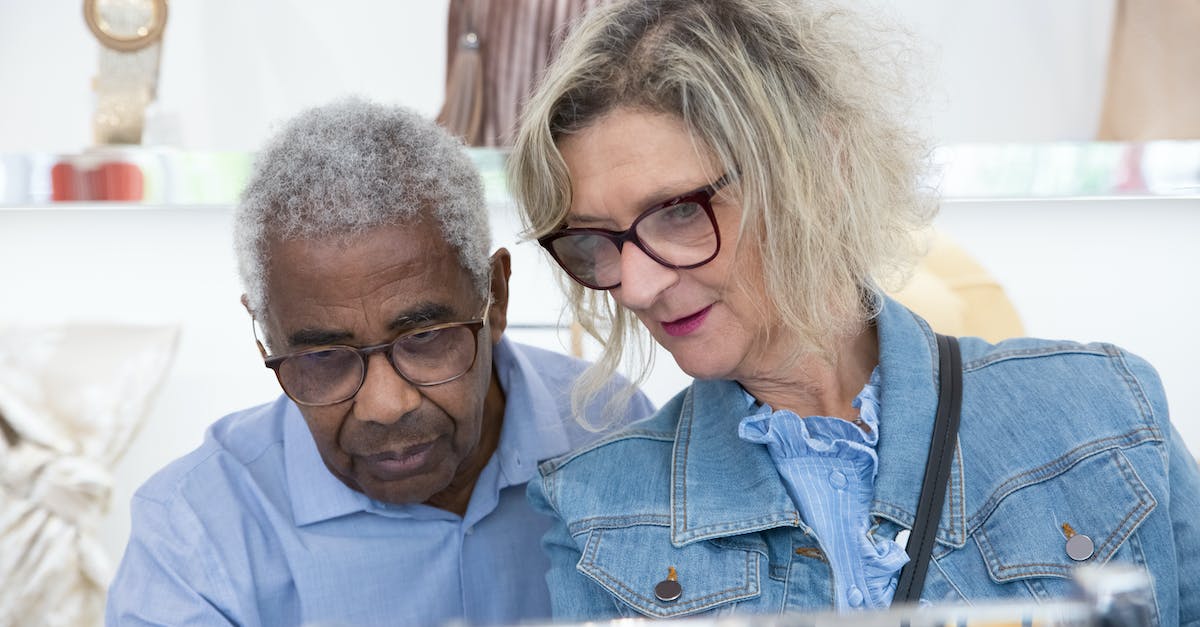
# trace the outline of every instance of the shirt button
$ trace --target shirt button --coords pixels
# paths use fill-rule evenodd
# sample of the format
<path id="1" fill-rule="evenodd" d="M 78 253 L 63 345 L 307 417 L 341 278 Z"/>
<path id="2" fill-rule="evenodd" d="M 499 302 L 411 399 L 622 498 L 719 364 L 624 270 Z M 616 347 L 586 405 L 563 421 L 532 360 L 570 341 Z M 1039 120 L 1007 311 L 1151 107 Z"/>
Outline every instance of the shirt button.
<path id="1" fill-rule="evenodd" d="M 473 526 L 469 526 L 464 530 L 464 534 L 469 536 L 473 534 L 474 528 Z"/>
<path id="2" fill-rule="evenodd" d="M 862 606 L 864 602 L 864 596 L 860 589 L 856 587 L 851 587 L 847 592 L 847 600 L 852 607 L 858 608 Z"/>
<path id="3" fill-rule="evenodd" d="M 843 473 L 837 470 L 833 470 L 829 476 L 829 483 L 834 488 L 840 490 L 846 487 L 847 483 L 847 478 Z"/>

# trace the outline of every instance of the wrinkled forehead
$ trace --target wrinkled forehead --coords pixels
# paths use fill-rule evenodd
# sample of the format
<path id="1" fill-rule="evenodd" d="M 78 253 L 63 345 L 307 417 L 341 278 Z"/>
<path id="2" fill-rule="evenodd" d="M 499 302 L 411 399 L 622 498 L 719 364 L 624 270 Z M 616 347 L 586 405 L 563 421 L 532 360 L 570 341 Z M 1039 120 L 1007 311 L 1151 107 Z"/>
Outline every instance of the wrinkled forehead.
<path id="1" fill-rule="evenodd" d="M 303 326 L 330 326 L 372 328 L 417 308 L 428 309 L 429 303 L 440 304 L 451 315 L 471 315 L 478 299 L 472 276 L 462 265 L 458 251 L 445 241 L 438 229 L 419 223 L 376 227 L 355 233 L 293 238 L 279 237 L 266 241 L 265 254 L 266 309 L 273 326 L 285 328 Z"/>

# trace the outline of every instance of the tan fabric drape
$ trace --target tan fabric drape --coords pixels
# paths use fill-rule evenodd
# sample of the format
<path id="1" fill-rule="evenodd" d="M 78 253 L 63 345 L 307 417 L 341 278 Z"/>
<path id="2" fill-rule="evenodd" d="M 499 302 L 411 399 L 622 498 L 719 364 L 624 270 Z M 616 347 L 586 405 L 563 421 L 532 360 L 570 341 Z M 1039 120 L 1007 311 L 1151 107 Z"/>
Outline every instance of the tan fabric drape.
<path id="1" fill-rule="evenodd" d="M 178 332 L 176 328 L 114 325 L 71 325 L 50 327 L 0 329 L 0 627 L 20 625 L 76 626 L 100 624 L 112 562 L 94 537 L 96 524 L 108 507 L 112 484 L 111 469 L 127 448 L 142 421 L 150 399 L 173 359 Z"/>
<path id="2" fill-rule="evenodd" d="M 1106 90 L 1098 136 L 1100 140 L 1134 141 L 1180 139 L 1200 139 L 1200 0 L 1117 0 Z"/>
<path id="3" fill-rule="evenodd" d="M 508 146 L 521 107 L 539 76 L 561 44 L 570 26 L 589 9 L 608 0 L 451 0 L 449 7 L 447 65 L 447 95 L 438 120 L 473 146 Z"/>

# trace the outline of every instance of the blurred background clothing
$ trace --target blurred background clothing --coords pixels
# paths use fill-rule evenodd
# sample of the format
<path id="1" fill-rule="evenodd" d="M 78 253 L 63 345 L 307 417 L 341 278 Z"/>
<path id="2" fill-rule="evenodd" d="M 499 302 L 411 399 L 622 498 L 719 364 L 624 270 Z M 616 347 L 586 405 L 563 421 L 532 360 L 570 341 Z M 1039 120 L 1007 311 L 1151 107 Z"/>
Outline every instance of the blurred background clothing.
<path id="1" fill-rule="evenodd" d="M 588 10 L 610 0 L 450 0 L 447 23 L 446 97 L 438 119 L 472 146 L 507 146 L 522 104 L 575 21 Z"/>
<path id="2" fill-rule="evenodd" d="M 1200 3 L 1195 0 L 1117 0 L 1103 106 L 1098 139 L 1113 141 L 1139 141 L 1169 139 L 1200 139 Z"/>

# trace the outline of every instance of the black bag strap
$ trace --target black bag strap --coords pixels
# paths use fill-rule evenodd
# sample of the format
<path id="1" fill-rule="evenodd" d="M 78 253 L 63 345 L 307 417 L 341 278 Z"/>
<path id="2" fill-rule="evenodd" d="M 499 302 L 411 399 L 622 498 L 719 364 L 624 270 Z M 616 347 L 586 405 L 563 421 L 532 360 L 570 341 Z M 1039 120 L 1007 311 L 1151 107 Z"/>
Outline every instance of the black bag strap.
<path id="1" fill-rule="evenodd" d="M 902 569 L 893 600 L 893 605 L 917 602 L 922 591 L 929 564 L 947 488 L 959 424 L 962 399 L 962 364 L 958 343 L 955 338 L 938 334 L 937 339 L 939 358 L 939 401 L 920 495 L 915 518 L 907 546 L 909 561 Z"/>

